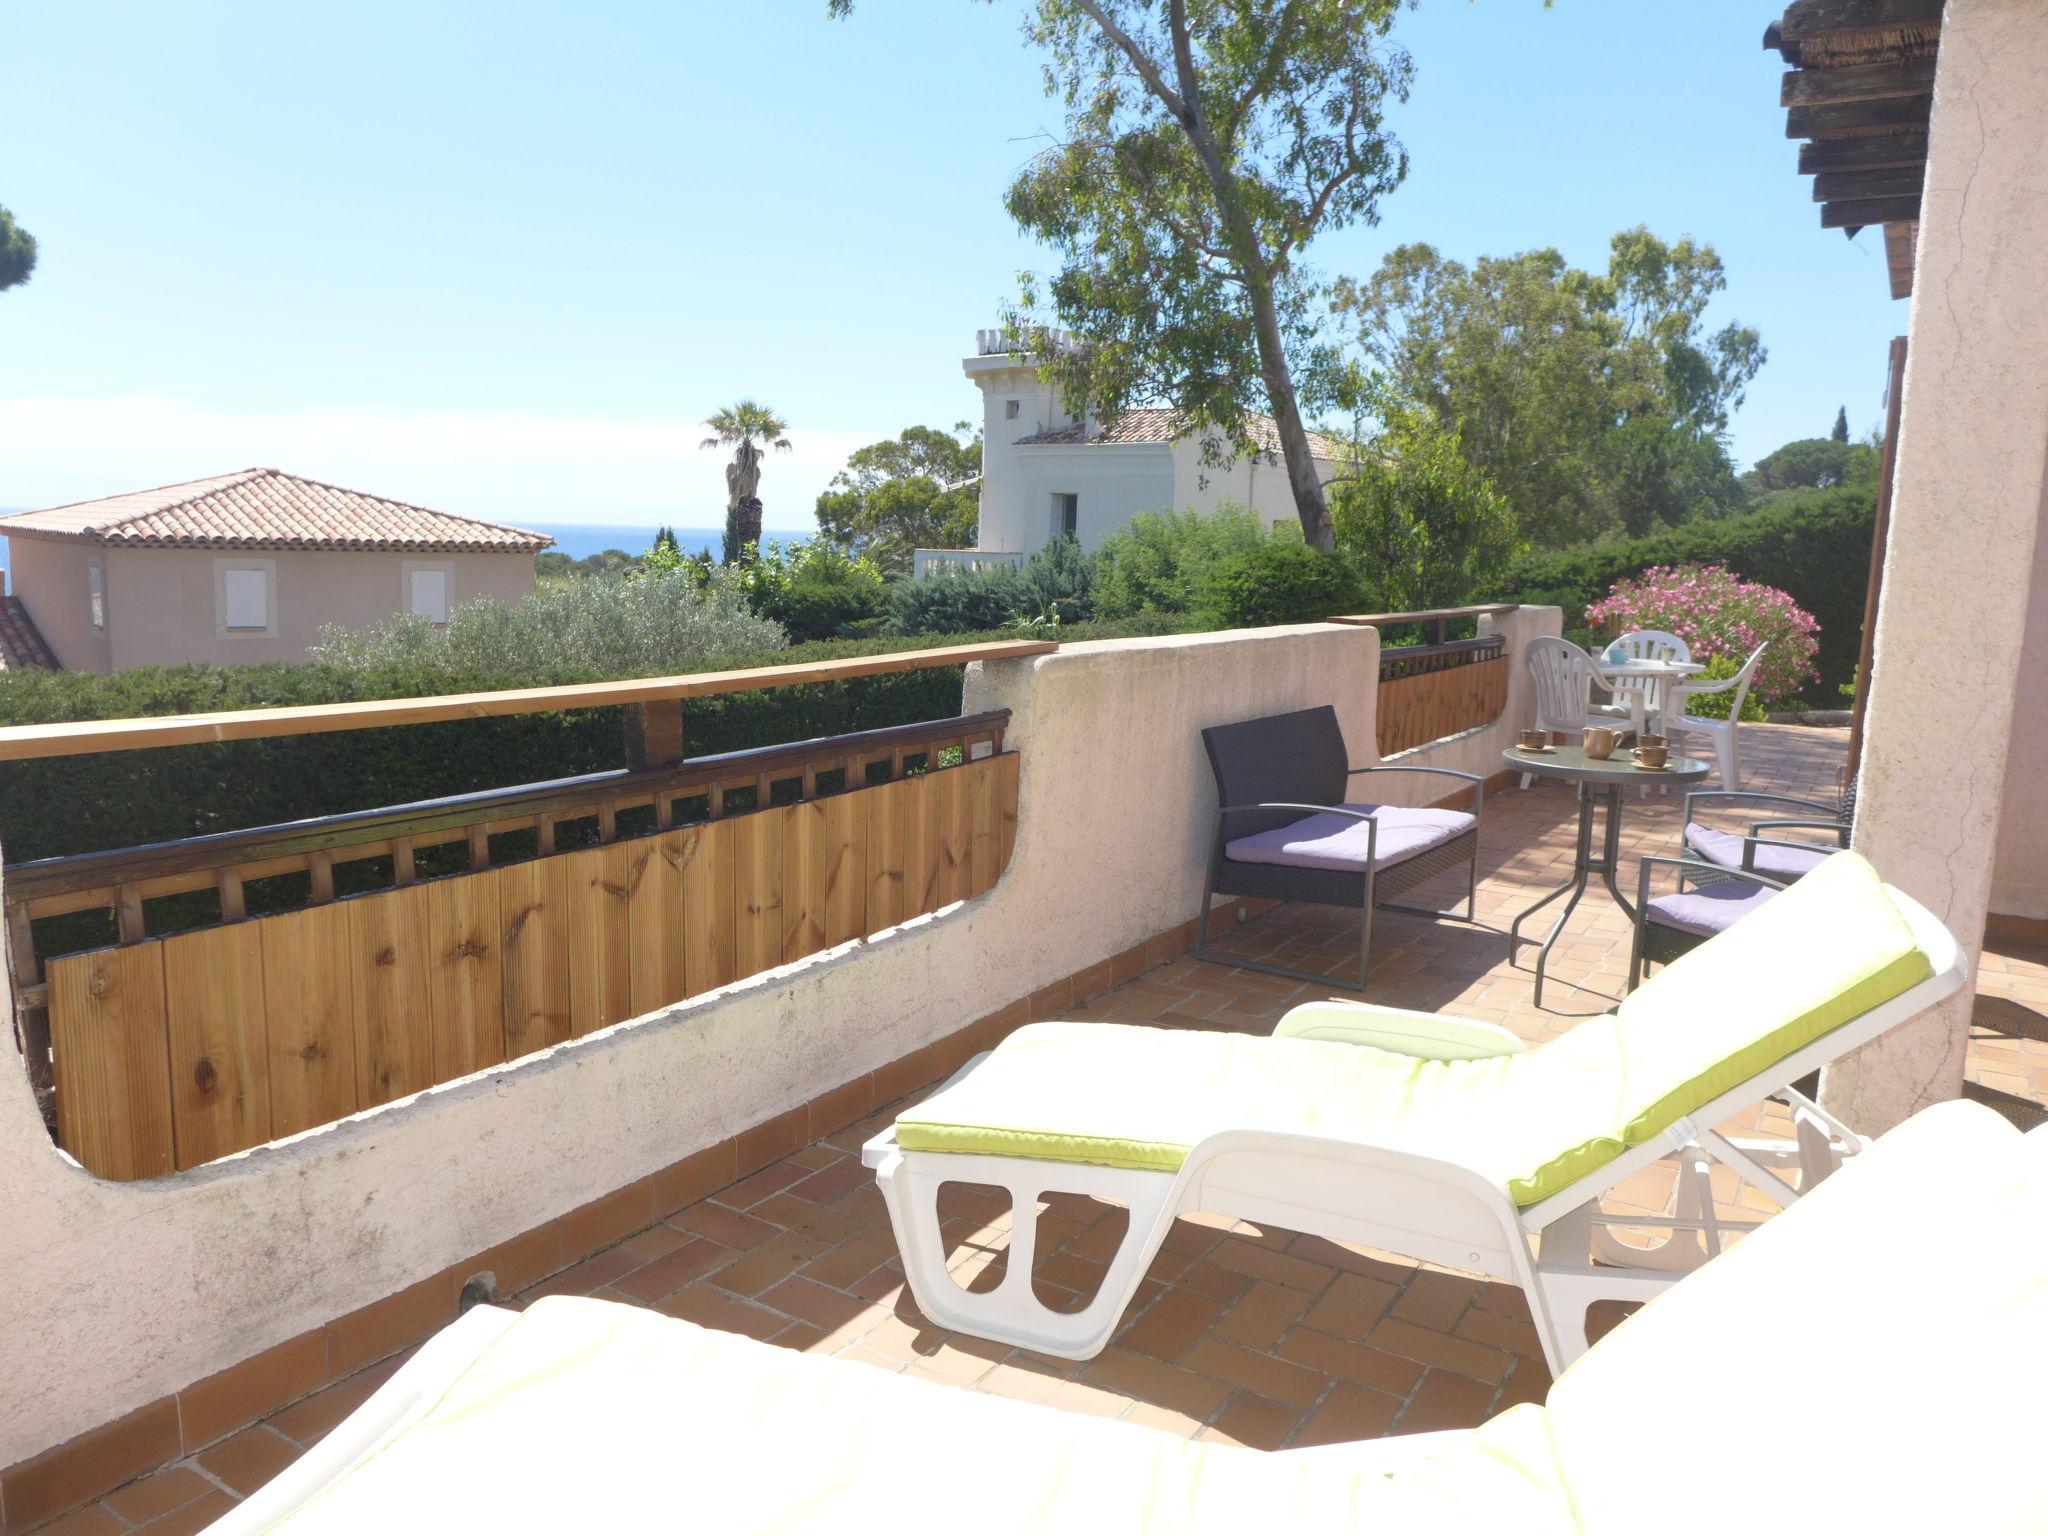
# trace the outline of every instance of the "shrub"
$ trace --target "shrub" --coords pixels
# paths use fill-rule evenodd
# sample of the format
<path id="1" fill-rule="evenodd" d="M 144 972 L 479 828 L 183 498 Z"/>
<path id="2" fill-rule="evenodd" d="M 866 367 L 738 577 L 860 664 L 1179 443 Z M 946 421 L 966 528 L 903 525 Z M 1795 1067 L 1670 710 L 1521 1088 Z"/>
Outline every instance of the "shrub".
<path id="1" fill-rule="evenodd" d="M 1146 612 L 1188 613 L 1200 607 L 1202 589 L 1212 570 L 1228 558 L 1260 548 L 1270 538 L 1255 514 L 1227 505 L 1212 513 L 1176 512 L 1141 513 L 1105 540 L 1096 555 L 1093 600 L 1098 617 L 1119 618 Z"/>
<path id="2" fill-rule="evenodd" d="M 1696 717 L 1719 720 L 1727 718 L 1732 691 L 1692 696 L 1686 700 L 1685 712 Z M 1741 660 L 1724 654 L 1714 656 L 1699 677 L 1699 681 L 1716 681 L 1734 676 L 1740 670 Z M 1753 686 L 1745 697 L 1740 719 L 1744 721 L 1759 722 L 1766 720 L 1768 711 Z"/>
<path id="3" fill-rule="evenodd" d="M 1448 435 L 1411 428 L 1385 439 L 1386 454 L 1361 460 L 1355 474 L 1329 486 L 1329 504 L 1338 552 L 1360 573 L 1362 606 L 1381 612 L 1412 611 L 1454 606 L 1467 602 L 1483 579 L 1516 551 L 1516 520 L 1512 508 Z"/>
<path id="4" fill-rule="evenodd" d="M 1074 538 L 1061 534 L 1031 553 L 1020 572 L 1029 611 L 1024 617 L 1051 617 L 1064 626 L 1091 618 L 1094 565 Z"/>
<path id="5" fill-rule="evenodd" d="M 514 606 L 483 599 L 458 606 L 441 628 L 412 613 L 360 630 L 325 625 L 309 654 L 311 659 L 364 679 L 362 698 L 451 691 L 459 678 L 464 688 L 529 686 L 680 671 L 778 648 L 786 642 L 782 626 L 753 614 L 738 583 L 722 571 L 707 578 L 693 567 L 630 575 L 601 576 L 541 588 Z"/>
<path id="6" fill-rule="evenodd" d="M 1605 599 L 1586 609 L 1586 620 L 1614 633 L 1638 629 L 1665 630 L 1685 641 L 1695 661 L 1726 660 L 1738 666 L 1758 645 L 1768 645 L 1753 677 L 1751 693 L 1762 705 L 1796 697 L 1814 675 L 1817 622 L 1781 590 L 1758 583 L 1743 581 L 1723 566 L 1652 567 L 1637 578 L 1618 581 Z"/>
<path id="7" fill-rule="evenodd" d="M 1353 576 L 1338 559 L 1297 541 L 1272 539 L 1223 560 L 1209 571 L 1202 586 L 1202 610 L 1224 628 L 1323 620 L 1350 607 L 1357 591 Z"/>
<path id="8" fill-rule="evenodd" d="M 780 623 L 794 641 L 833 639 L 884 615 L 887 586 L 880 568 L 869 558 L 849 554 L 821 539 L 787 547 L 772 541 L 753 561 L 738 567 L 738 582 L 756 613 Z"/>
<path id="9" fill-rule="evenodd" d="M 1029 593 L 1020 570 L 1004 565 L 972 570 L 944 564 L 924 577 L 899 581 L 890 591 L 888 628 L 896 635 L 911 636 L 1005 629 L 1017 623 L 1029 607 Z"/>
<path id="10" fill-rule="evenodd" d="M 1507 567 L 1489 587 L 1496 600 L 1550 604 L 1564 608 L 1567 624 L 1618 581 L 1659 565 L 1721 563 L 1747 580 L 1781 588 L 1820 623 L 1819 649 L 1815 659 L 1823 694 L 1853 677 L 1860 644 L 1875 507 L 1875 486 L 1861 482 L 1826 490 L 1791 490 L 1776 495 L 1759 511 L 1713 522 L 1698 522 L 1633 540 L 1591 544 L 1523 557 Z"/>

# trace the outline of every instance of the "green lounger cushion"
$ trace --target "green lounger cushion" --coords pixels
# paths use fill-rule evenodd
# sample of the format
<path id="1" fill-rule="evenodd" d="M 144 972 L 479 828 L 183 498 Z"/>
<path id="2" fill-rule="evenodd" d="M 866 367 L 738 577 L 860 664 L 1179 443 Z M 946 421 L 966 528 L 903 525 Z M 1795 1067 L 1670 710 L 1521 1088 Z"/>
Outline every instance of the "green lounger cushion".
<path id="1" fill-rule="evenodd" d="M 1661 972 L 1613 1013 L 1524 1053 L 1470 1061 L 1427 1061 L 1369 1047 L 1333 1042 L 1095 1024 L 1039 1024 L 1018 1030 L 972 1072 L 897 1119 L 895 1139 L 905 1150 L 1003 1155 L 1172 1172 L 1211 1134 L 1244 1129 L 1362 1141 L 1456 1162 L 1491 1177 L 1521 1206 L 1538 1203 L 1833 1028 L 1929 977 L 1932 967 L 1867 860 L 1847 852 L 1835 856 L 1767 906 Z"/>

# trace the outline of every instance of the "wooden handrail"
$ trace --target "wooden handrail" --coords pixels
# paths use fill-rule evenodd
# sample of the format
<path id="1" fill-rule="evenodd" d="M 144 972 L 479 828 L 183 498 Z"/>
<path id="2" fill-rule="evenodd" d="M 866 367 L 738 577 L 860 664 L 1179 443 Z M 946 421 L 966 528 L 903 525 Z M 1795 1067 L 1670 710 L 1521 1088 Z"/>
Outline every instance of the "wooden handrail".
<path id="1" fill-rule="evenodd" d="M 436 722 L 672 701 L 1047 654 L 1058 650 L 1056 641 L 1016 640 L 856 657 L 822 662 L 495 692 L 117 720 L 66 722 L 0 728 L 0 762 L 203 743 L 248 740 Z"/>
<path id="2" fill-rule="evenodd" d="M 1366 626 L 1380 626 L 1406 623 L 1440 621 L 1460 618 L 1497 615 L 1513 611 L 1520 605 L 1509 603 L 1476 605 L 1428 610 L 1367 615 L 1348 615 L 1332 616 L 1327 622 Z"/>

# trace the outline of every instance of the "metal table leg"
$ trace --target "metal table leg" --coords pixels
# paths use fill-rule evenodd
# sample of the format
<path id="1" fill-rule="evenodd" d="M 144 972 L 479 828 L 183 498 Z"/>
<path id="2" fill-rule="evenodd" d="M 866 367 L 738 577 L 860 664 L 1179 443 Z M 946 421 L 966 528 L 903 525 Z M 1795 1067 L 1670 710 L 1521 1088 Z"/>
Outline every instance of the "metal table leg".
<path id="1" fill-rule="evenodd" d="M 1541 1008 L 1548 957 L 1588 885 L 1589 876 L 1598 873 L 1615 901 L 1634 921 L 1635 908 L 1620 891 L 1618 880 L 1622 795 L 1620 786 L 1582 782 L 1578 785 L 1579 823 L 1572 877 L 1519 914 L 1510 926 L 1510 959 L 1512 964 L 1520 942 L 1519 929 L 1524 921 L 1568 892 L 1569 898 L 1540 945 L 1535 971 L 1534 1004 Z M 1600 857 L 1592 854 L 1592 833 L 1597 799 L 1606 801 L 1606 815 Z"/>

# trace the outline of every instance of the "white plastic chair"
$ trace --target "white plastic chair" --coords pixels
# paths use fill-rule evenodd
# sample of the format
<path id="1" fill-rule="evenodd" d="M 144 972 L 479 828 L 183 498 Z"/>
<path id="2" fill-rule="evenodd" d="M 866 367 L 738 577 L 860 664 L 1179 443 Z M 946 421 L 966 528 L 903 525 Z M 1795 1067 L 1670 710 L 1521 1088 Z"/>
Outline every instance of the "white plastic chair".
<path id="1" fill-rule="evenodd" d="M 1760 659 L 1768 648 L 1768 644 L 1757 646 L 1734 677 L 1708 682 L 1689 679 L 1672 687 L 1672 710 L 1665 722 L 1667 732 L 1676 738 L 1695 731 L 1706 733 L 1713 742 L 1723 790 L 1734 791 L 1741 788 L 1738 726 L 1740 714 Z M 1695 696 L 1728 693 L 1730 697 L 1726 720 L 1697 717 L 1686 712 L 1690 700 Z M 1673 742 L 1673 750 L 1681 750 L 1678 741 Z"/>
<path id="2" fill-rule="evenodd" d="M 1535 729 L 1562 733 L 1575 738 L 1589 725 L 1612 726 L 1633 717 L 1627 704 L 1594 705 L 1591 692 L 1599 670 L 1589 655 L 1577 645 L 1558 637 L 1536 637 L 1525 644 L 1524 661 L 1533 683 L 1536 703 Z M 1528 789 L 1532 777 L 1524 773 L 1520 787 Z"/>
<path id="3" fill-rule="evenodd" d="M 1673 633 L 1653 630 L 1637 630 L 1623 634 L 1602 652 L 1603 657 L 1613 655 L 1617 650 L 1631 660 L 1689 663 L 1693 658 L 1685 641 Z M 1661 680 L 1654 678 L 1605 678 L 1607 686 L 1617 702 L 1627 702 L 1627 695 L 1642 694 L 1643 711 L 1638 719 L 1656 715 L 1661 723 L 1667 701 Z"/>

